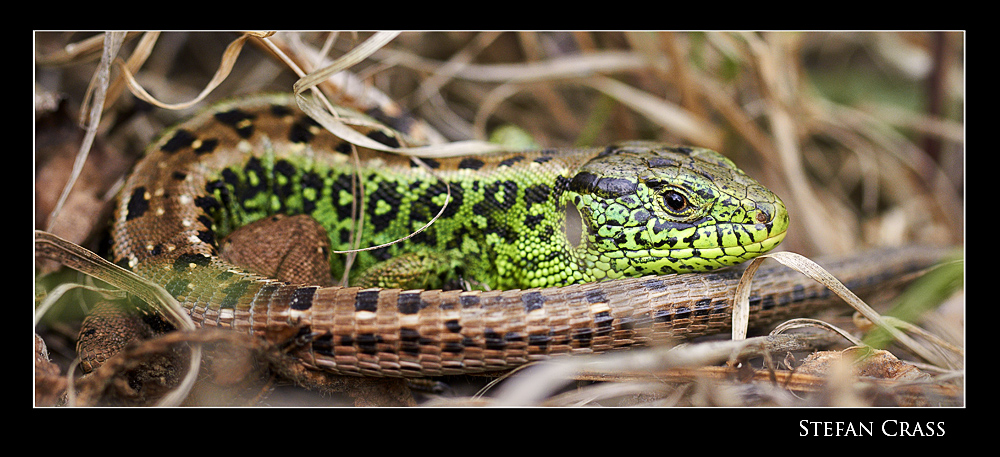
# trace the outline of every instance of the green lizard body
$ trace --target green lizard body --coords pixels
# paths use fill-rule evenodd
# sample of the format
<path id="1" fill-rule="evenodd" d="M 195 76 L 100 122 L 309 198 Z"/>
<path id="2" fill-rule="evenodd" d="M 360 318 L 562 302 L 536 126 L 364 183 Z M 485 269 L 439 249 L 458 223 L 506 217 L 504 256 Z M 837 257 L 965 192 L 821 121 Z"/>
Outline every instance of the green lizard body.
<path id="1" fill-rule="evenodd" d="M 392 259 L 418 254 L 435 273 L 426 284 L 405 284 L 432 289 L 456 277 L 494 289 L 546 287 L 641 275 L 709 270 L 746 261 L 773 248 L 783 239 L 789 218 L 780 199 L 736 168 L 723 155 L 704 149 L 635 142 L 605 148 L 516 152 L 425 161 L 426 168 L 403 156 L 361 149 L 359 167 L 355 167 L 350 147 L 294 108 L 290 96 L 265 96 L 222 105 L 168 132 L 149 152 L 126 186 L 117 219 L 116 258 L 131 267 L 157 257 L 216 253 L 218 240 L 239 227 L 276 213 L 310 215 L 326 228 L 334 251 L 383 245 L 405 237 L 405 241 L 358 254 L 351 273 L 354 279 Z M 373 129 L 366 134 L 390 146 L 399 146 L 399 133 L 386 129 Z M 344 271 L 344 256 L 331 256 L 331 267 L 336 278 Z M 440 213 L 439 217 L 423 231 L 418 231 Z"/>
<path id="2" fill-rule="evenodd" d="M 114 261 L 167 290 L 199 326 L 233 328 L 281 346 L 305 368 L 349 376 L 423 376 L 504 370 L 557 355 L 600 352 L 721 331 L 730 325 L 733 292 L 739 271 L 703 272 L 747 260 L 771 249 L 783 239 L 789 218 L 781 201 L 718 154 L 704 149 L 631 142 L 606 148 L 503 153 L 427 161 L 429 170 L 404 157 L 363 149 L 355 151 L 293 107 L 290 96 L 266 96 L 222 104 L 165 133 L 147 152 L 125 183 L 115 215 L 112 250 Z M 244 240 L 271 234 L 261 223 L 303 220 L 302 216 L 266 217 L 275 214 L 307 214 L 322 224 L 333 249 L 376 246 L 406 237 L 403 242 L 359 253 L 350 278 L 359 285 L 333 286 L 325 282 L 294 281 L 244 265 L 221 254 L 219 239 L 235 231 Z M 757 275 L 753 283 L 765 292 L 750 297 L 751 323 L 760 324 L 831 304 L 829 291 L 798 274 L 771 270 Z M 854 260 L 834 270 L 863 287 L 925 266 L 940 254 L 918 249 Z M 435 289 L 451 276 L 494 290 Z M 384 144 L 395 145 L 397 133 L 377 127 L 359 130 Z M 334 270 L 344 271 L 345 256 L 335 254 L 329 261 Z M 114 331 L 91 329 L 102 341 L 119 337 Z M 440 212 L 440 216 L 425 230 L 415 233 Z M 282 256 L 300 256 L 298 246 Z"/>

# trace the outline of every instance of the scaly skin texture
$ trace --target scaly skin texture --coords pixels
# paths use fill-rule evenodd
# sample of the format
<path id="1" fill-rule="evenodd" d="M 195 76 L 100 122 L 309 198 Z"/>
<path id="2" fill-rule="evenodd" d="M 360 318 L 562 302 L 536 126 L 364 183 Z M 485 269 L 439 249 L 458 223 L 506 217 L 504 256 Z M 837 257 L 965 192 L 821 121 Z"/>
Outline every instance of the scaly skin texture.
<path id="1" fill-rule="evenodd" d="M 488 288 L 503 289 L 557 286 L 639 275 L 710 270 L 748 260 L 773 248 L 783 239 L 789 218 L 780 199 L 736 168 L 728 159 L 710 150 L 645 143 L 628 143 L 607 148 L 524 152 L 430 160 L 430 172 L 401 156 L 363 150 L 356 182 L 349 146 L 321 129 L 310 119 L 292 108 L 290 98 L 270 96 L 224 105 L 166 133 L 135 171 L 126 185 L 116 221 L 115 256 L 129 267 L 185 256 L 216 256 L 218 240 L 239 227 L 272 214 L 309 214 L 327 229 L 333 250 L 380 245 L 411 235 L 441 211 L 441 216 L 427 229 L 400 243 L 359 254 L 352 271 L 354 279 L 389 259 L 420 255 L 427 270 L 437 272 L 428 283 L 398 286 L 434 288 L 457 277 Z M 376 130 L 368 135 L 397 146 L 396 132 Z M 330 264 L 336 278 L 343 272 L 344 256 L 333 256 Z M 351 239 L 360 225 L 361 242 Z M 583 233 L 569 239 L 566 233 Z"/>
<path id="2" fill-rule="evenodd" d="M 162 286 L 182 304 L 198 325 L 229 327 L 284 344 L 294 342 L 294 353 L 306 367 L 350 375 L 420 376 L 506 369 L 552 355 L 608 350 L 657 340 L 717 331 L 727 326 L 733 276 L 690 275 L 600 281 L 640 275 L 709 270 L 745 261 L 775 247 L 783 237 L 789 220 L 781 201 L 718 154 L 704 149 L 633 143 L 593 149 L 502 153 L 484 156 L 429 160 L 430 172 L 399 156 L 360 149 L 357 176 L 349 146 L 294 109 L 289 97 L 268 96 L 224 104 L 166 132 L 139 163 L 123 188 L 113 228 L 115 262 Z M 400 268 L 420 284 L 365 284 L 361 287 L 321 287 L 315 284 L 291 284 L 232 265 L 218 257 L 219 240 L 239 227 L 278 213 L 311 215 L 327 229 L 332 250 L 378 245 L 411 235 L 443 208 L 448 182 L 452 199 L 432 226 L 401 243 L 359 254 L 351 273 L 354 282 L 377 280 Z M 782 279 L 772 295 L 757 298 L 760 320 L 799 311 L 823 293 Z M 499 291 L 425 290 L 458 278 Z M 377 129 L 366 133 L 388 145 L 397 144 L 395 132 Z M 343 269 L 344 256 L 334 255 L 330 262 L 336 278 Z"/>

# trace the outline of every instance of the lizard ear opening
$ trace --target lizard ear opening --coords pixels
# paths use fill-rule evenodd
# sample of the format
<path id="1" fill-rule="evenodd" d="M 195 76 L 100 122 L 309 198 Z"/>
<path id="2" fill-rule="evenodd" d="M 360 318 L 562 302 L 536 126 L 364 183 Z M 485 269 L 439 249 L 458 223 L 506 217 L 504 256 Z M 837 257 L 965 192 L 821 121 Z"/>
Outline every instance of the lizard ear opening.
<path id="1" fill-rule="evenodd" d="M 565 217 L 564 232 L 567 240 L 571 247 L 575 249 L 583 243 L 584 229 L 582 216 L 578 208 L 573 204 L 568 204 L 564 206 Z"/>

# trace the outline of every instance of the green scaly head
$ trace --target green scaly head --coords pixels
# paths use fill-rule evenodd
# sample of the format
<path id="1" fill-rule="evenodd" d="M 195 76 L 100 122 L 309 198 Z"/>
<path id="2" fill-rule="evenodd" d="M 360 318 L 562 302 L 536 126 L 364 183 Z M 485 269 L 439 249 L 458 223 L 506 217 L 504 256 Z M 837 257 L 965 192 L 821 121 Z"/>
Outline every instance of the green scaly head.
<path id="1" fill-rule="evenodd" d="M 582 222 L 582 235 L 575 251 L 587 281 L 642 275 L 706 271 L 740 263 L 767 252 L 779 244 L 785 236 L 789 221 L 785 206 L 778 197 L 737 168 L 728 158 L 708 149 L 635 142 L 612 147 L 580 168 L 570 182 L 563 201 L 578 208 Z M 569 217 L 567 232 L 573 232 L 573 221 Z"/>

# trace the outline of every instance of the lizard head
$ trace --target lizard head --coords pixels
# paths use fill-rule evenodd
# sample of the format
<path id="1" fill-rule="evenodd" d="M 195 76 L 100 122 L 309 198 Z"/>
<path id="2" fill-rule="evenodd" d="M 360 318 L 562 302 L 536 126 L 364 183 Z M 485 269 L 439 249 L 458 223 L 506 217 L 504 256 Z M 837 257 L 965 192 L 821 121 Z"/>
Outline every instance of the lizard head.
<path id="1" fill-rule="evenodd" d="M 708 149 L 635 142 L 611 147 L 582 166 L 571 179 L 565 197 L 578 210 L 582 225 L 582 235 L 576 252 L 586 273 L 595 280 L 652 274 L 705 271 L 740 263 L 771 250 L 784 238 L 789 221 L 785 206 L 777 196 L 738 169 L 728 158 Z"/>

